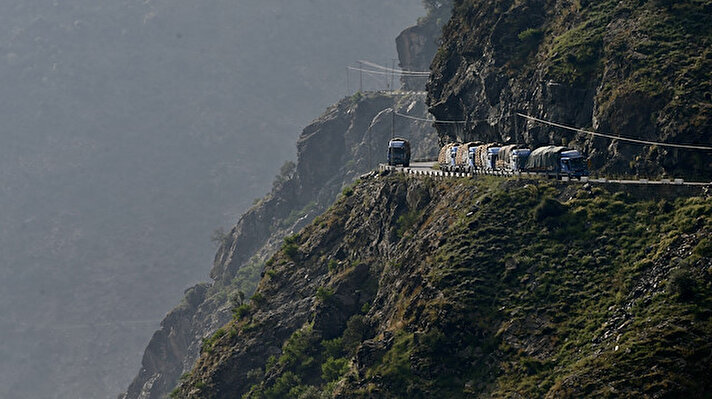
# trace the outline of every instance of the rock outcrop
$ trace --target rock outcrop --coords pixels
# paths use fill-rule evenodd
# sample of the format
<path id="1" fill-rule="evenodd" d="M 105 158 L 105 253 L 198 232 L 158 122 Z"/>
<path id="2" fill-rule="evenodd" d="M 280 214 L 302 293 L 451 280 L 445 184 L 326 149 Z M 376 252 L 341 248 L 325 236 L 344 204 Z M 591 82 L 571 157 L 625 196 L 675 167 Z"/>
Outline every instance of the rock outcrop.
<path id="1" fill-rule="evenodd" d="M 431 79 L 428 85 L 430 110 L 438 119 L 464 121 L 460 126 L 438 126 L 443 142 L 479 140 L 535 146 L 546 144 L 566 144 L 586 151 L 594 169 L 605 173 L 685 176 L 710 180 L 712 162 L 708 152 L 639 145 L 585 135 L 528 121 L 516 114 L 522 113 L 571 126 L 649 141 L 710 146 L 712 142 L 712 83 L 709 78 L 712 71 L 712 30 L 706 21 L 712 18 L 712 6 L 707 2 L 684 1 L 680 2 L 617 0 L 572 2 L 555 0 L 530 0 L 514 2 L 507 0 L 457 0 L 453 17 L 444 30 L 442 45 L 433 63 Z"/>
<path id="2" fill-rule="evenodd" d="M 553 184 L 538 180 L 448 179 L 444 180 L 372 174 L 344 193 L 334 206 L 298 234 L 286 238 L 280 251 L 270 260 L 253 298 L 235 309 L 235 318 L 205 341 L 199 360 L 174 393 L 176 398 L 290 398 L 575 397 L 701 397 L 712 388 L 708 371 L 712 363 L 712 245 L 707 237 L 712 229 L 712 198 L 693 197 L 659 201 L 583 185 Z"/>
<path id="3" fill-rule="evenodd" d="M 439 42 L 443 25 L 449 19 L 451 11 L 451 3 L 449 0 L 430 7 L 427 15 L 419 20 L 417 24 L 404 30 L 396 39 L 396 44 L 400 62 L 399 66 L 404 70 L 421 72 L 428 71 L 439 46 Z M 401 82 L 405 90 L 423 91 L 428 77 L 401 76 Z"/>
<path id="4" fill-rule="evenodd" d="M 419 118 L 427 117 L 423 95 L 402 93 L 359 93 L 334 105 L 304 130 L 298 141 L 298 160 L 296 164 L 285 164 L 281 175 L 276 178 L 272 192 L 242 216 L 236 226 L 224 237 L 216 255 L 211 275 L 215 282 L 210 285 L 199 285 L 186 291 L 185 301 L 165 318 L 146 349 L 139 374 L 122 397 L 128 399 L 162 399 L 177 383 L 180 376 L 191 369 L 197 357 L 204 338 L 209 336 L 231 319 L 231 309 L 241 296 L 250 296 L 254 290 L 266 260 L 279 249 L 285 237 L 298 231 L 330 206 L 344 187 L 360 175 L 374 168 L 384 159 L 388 141 L 394 128 L 398 135 L 412 139 L 414 158 L 432 158 L 437 152 L 437 134 L 428 122 L 420 122 L 398 117 L 393 125 L 392 110 Z"/>

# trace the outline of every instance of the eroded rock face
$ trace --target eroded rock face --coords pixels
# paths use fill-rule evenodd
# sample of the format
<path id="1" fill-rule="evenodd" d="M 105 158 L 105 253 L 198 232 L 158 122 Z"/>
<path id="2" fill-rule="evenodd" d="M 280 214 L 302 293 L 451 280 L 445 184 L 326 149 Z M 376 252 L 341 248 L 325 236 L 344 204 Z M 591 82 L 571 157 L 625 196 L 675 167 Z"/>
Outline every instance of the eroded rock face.
<path id="1" fill-rule="evenodd" d="M 435 6 L 429 7 L 427 15 L 419 20 L 417 24 L 404 30 L 396 39 L 396 43 L 399 60 L 399 66 L 404 70 L 422 72 L 429 71 L 430 65 L 438 49 L 442 27 L 451 14 L 451 0 L 446 0 Z M 427 77 L 404 77 L 400 78 L 404 90 L 424 90 Z"/>
<path id="2" fill-rule="evenodd" d="M 408 71 L 428 71 L 434 55 L 438 47 L 437 41 L 432 39 L 437 36 L 438 27 L 434 24 L 425 24 L 423 25 L 415 25 L 403 31 L 396 39 L 397 49 L 399 56 L 401 68 Z M 405 90 L 423 90 L 427 79 L 418 77 L 403 77 L 401 81 Z"/>
<path id="3" fill-rule="evenodd" d="M 253 301 L 204 348 L 195 366 L 177 389 L 176 397 L 189 399 L 268 398 L 541 397 L 601 397 L 613 393 L 620 397 L 699 397 L 712 388 L 708 373 L 712 357 L 709 301 L 712 297 L 712 245 L 707 238 L 712 227 L 712 201 L 703 197 L 684 198 L 704 192 L 699 186 L 692 192 L 683 187 L 650 187 L 651 192 L 628 190 L 626 186 L 552 183 L 536 179 L 435 179 L 371 173 L 271 258 Z M 556 204 L 556 211 L 542 211 L 544 204 Z M 658 200 L 668 196 L 676 201 Z"/>
<path id="4" fill-rule="evenodd" d="M 460 126 L 438 125 L 442 142 L 480 140 L 529 145 L 566 144 L 588 153 L 593 168 L 604 173 L 654 175 L 665 174 L 709 179 L 712 168 L 710 157 L 701 152 L 629 144 L 581 134 L 529 121 L 516 114 L 522 113 L 566 125 L 644 140 L 711 146 L 712 138 L 712 85 L 706 77 L 712 72 L 711 31 L 696 22 L 701 15 L 712 16 L 709 5 L 686 3 L 679 7 L 666 7 L 657 2 L 611 1 L 571 3 L 566 1 L 528 0 L 515 3 L 503 0 L 474 1 L 462 0 L 456 2 L 454 16 L 444 30 L 443 43 L 432 65 L 433 74 L 428 84 L 430 110 L 438 119 L 464 121 Z M 682 39 L 690 30 L 698 33 Z"/>
<path id="5" fill-rule="evenodd" d="M 249 298 L 260 276 L 265 260 L 273 255 L 282 245 L 284 237 L 296 233 L 331 205 L 344 186 L 360 175 L 374 168 L 384 160 L 393 122 L 392 110 L 419 117 L 425 117 L 426 108 L 423 94 L 384 94 L 366 93 L 342 101 L 329 109 L 303 131 L 298 141 L 298 160 L 294 170 L 276 180 L 272 192 L 242 216 L 236 225 L 226 236 L 216 254 L 211 276 L 215 281 L 210 285 L 202 284 L 188 290 L 183 303 L 168 314 L 161 324 L 161 329 L 154 334 L 145 352 L 140 372 L 122 398 L 158 399 L 163 397 L 175 387 L 180 376 L 191 369 L 198 356 L 203 340 L 231 319 L 232 298 L 241 291 Z M 395 130 L 413 141 L 413 158 L 432 158 L 437 152 L 437 135 L 429 123 L 400 118 L 395 120 Z M 249 349 L 245 355 L 264 360 L 264 354 L 277 351 L 264 342 Z"/>

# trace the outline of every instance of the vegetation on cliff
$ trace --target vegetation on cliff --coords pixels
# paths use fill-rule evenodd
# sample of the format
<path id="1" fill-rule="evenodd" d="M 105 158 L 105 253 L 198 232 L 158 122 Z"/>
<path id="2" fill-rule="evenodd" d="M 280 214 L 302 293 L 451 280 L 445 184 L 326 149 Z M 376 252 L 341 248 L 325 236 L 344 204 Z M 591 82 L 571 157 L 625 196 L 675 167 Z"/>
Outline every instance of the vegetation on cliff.
<path id="1" fill-rule="evenodd" d="M 373 175 L 344 194 L 331 209 L 285 243 L 283 249 L 268 262 L 264 276 L 250 304 L 236 311 L 236 318 L 204 345 L 202 356 L 173 395 L 177 397 L 205 398 L 434 397 L 642 397 L 700 396 L 712 389 L 712 381 L 706 371 L 712 366 L 712 246 L 708 238 L 712 228 L 712 199 L 700 197 L 649 200 L 649 193 L 640 195 L 584 185 L 557 185 L 545 181 L 484 178 L 440 181 Z"/>
<path id="2" fill-rule="evenodd" d="M 296 164 L 286 163 L 274 181 L 272 191 L 253 205 L 241 218 L 235 227 L 228 233 L 217 231 L 213 239 L 219 246 L 211 275 L 215 281 L 213 285 L 202 284 L 188 290 L 184 301 L 165 318 L 159 331 L 155 333 L 145 352 L 140 372 L 129 388 L 125 398 L 162 398 L 173 389 L 180 375 L 191 368 L 198 356 L 200 348 L 210 348 L 209 344 L 201 343 L 202 339 L 216 331 L 232 317 L 231 307 L 239 318 L 248 314 L 249 304 L 244 300 L 253 294 L 268 259 L 280 248 L 285 237 L 290 241 L 283 249 L 288 256 L 296 256 L 296 246 L 290 237 L 300 230 L 331 205 L 345 185 L 373 167 L 383 155 L 391 134 L 391 110 L 394 106 L 399 112 L 419 117 L 425 117 L 425 107 L 422 95 L 403 93 L 358 93 L 340 101 L 304 129 L 297 144 L 298 160 Z M 428 123 L 399 118 L 395 122 L 395 128 L 413 141 L 413 153 L 416 158 L 432 157 L 437 151 L 437 136 Z"/>
<path id="3" fill-rule="evenodd" d="M 472 120 L 462 132 L 447 126 L 441 128 L 441 135 L 450 139 L 484 139 L 540 145 L 546 143 L 573 143 L 589 153 L 595 167 L 610 172 L 632 174 L 668 174 L 709 178 L 712 162 L 705 153 L 617 143 L 532 124 L 516 116 L 515 112 L 524 112 L 555 121 L 621 135 L 662 142 L 710 144 L 712 127 L 712 27 L 712 2 L 708 0 L 667 1 L 663 0 L 609 0 L 597 1 L 523 0 L 460 0 L 455 2 L 453 17 L 444 30 L 444 41 L 433 63 L 433 77 L 429 85 L 431 110 L 441 119 Z"/>

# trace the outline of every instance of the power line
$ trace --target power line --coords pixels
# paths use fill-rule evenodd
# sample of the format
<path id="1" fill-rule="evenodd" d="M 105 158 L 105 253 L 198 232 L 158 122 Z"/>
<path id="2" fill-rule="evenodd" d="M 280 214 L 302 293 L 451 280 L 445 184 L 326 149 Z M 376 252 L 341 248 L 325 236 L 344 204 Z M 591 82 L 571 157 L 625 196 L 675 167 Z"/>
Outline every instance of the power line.
<path id="1" fill-rule="evenodd" d="M 394 110 L 394 114 L 404 118 L 418 121 L 435 123 L 446 124 L 465 124 L 469 122 L 467 121 L 442 121 L 431 119 L 421 118 L 408 115 L 400 113 Z"/>
<path id="2" fill-rule="evenodd" d="M 365 72 L 369 72 L 374 74 L 385 75 L 391 76 L 392 74 L 391 72 L 381 71 L 379 71 L 368 69 L 354 67 L 348 66 L 350 67 L 346 67 L 351 70 Z M 406 71 L 400 71 L 395 70 L 393 73 L 398 74 L 405 76 L 412 77 L 429 77 L 429 75 L 411 74 L 410 74 Z"/>
<path id="3" fill-rule="evenodd" d="M 369 73 L 381 75 L 385 75 L 389 76 L 392 74 L 389 72 L 382 71 L 378 71 L 367 69 L 348 66 L 350 67 L 346 67 L 351 70 Z M 417 77 L 426 78 L 430 75 L 410 74 L 408 72 L 400 71 L 395 71 L 396 74 L 399 74 L 403 76 L 412 77 Z"/>
<path id="4" fill-rule="evenodd" d="M 416 74 L 424 76 L 430 76 L 431 73 L 427 71 L 411 71 L 400 69 L 391 68 L 385 67 L 375 63 L 363 60 L 359 60 L 359 62 L 368 66 L 378 69 L 390 72 L 403 73 L 412 74 Z"/>
<path id="5" fill-rule="evenodd" d="M 518 116 L 541 123 L 561 128 L 568 130 L 595 136 L 635 143 L 647 145 L 654 145 L 656 146 L 700 150 L 712 150 L 712 147 L 687 144 L 680 144 L 657 142 L 637 139 L 595 132 L 569 126 L 541 119 L 528 115 L 520 113 L 516 113 Z"/>
<path id="6" fill-rule="evenodd" d="M 361 92 L 362 90 L 363 92 L 363 73 L 365 73 L 367 77 L 372 79 L 379 84 L 379 85 L 383 83 L 380 79 L 378 75 L 379 74 L 375 74 L 371 71 L 365 70 L 364 69 L 360 75 Z"/>

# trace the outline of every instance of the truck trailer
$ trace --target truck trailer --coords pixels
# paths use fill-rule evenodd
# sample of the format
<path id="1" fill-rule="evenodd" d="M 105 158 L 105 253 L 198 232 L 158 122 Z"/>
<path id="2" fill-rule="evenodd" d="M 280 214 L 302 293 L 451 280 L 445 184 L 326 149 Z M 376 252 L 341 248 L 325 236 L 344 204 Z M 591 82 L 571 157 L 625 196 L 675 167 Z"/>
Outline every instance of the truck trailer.
<path id="1" fill-rule="evenodd" d="M 584 157 L 576 150 L 569 149 L 562 146 L 545 146 L 533 150 L 529 155 L 526 163 L 525 170 L 533 172 L 544 173 L 552 175 L 566 175 L 572 177 L 588 176 L 589 174 L 584 161 Z"/>

